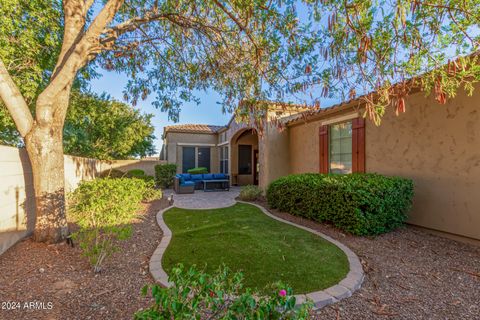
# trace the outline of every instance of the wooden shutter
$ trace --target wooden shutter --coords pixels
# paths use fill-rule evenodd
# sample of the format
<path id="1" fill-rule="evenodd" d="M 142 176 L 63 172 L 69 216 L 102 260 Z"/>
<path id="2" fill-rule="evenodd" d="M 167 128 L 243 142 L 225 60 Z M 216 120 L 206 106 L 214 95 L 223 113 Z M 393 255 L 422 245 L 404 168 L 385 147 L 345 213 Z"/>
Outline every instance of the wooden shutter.
<path id="1" fill-rule="evenodd" d="M 328 151 L 329 137 L 328 139 L 328 125 L 322 125 L 319 129 L 319 172 L 322 173 L 327 173 L 329 172 Z"/>
<path id="2" fill-rule="evenodd" d="M 356 172 L 363 173 L 365 172 L 365 119 L 362 117 L 360 117 L 352 120 L 352 172 Z"/>

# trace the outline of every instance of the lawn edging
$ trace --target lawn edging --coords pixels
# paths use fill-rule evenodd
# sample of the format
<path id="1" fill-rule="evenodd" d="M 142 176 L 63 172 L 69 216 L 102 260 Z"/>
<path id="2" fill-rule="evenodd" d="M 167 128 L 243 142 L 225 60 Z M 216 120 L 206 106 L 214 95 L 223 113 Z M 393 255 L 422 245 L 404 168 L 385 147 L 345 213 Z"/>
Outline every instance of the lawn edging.
<path id="1" fill-rule="evenodd" d="M 338 241 L 320 232 L 294 223 L 280 218 L 270 213 L 263 207 L 254 203 L 241 201 L 237 200 L 238 203 L 250 204 L 260 209 L 266 215 L 275 220 L 285 223 L 312 233 L 332 243 L 343 251 L 347 257 L 350 270 L 345 278 L 337 284 L 326 289 L 305 294 L 295 295 L 298 306 L 310 299 L 314 303 L 316 310 L 351 296 L 357 290 L 361 287 L 364 277 L 363 268 L 356 254 L 347 247 Z M 168 276 L 162 266 L 162 257 L 172 238 L 172 233 L 166 224 L 163 218 L 163 213 L 176 206 L 172 205 L 157 212 L 157 223 L 163 231 L 162 239 L 152 255 L 149 264 L 149 269 L 152 276 L 162 287 L 170 287 L 174 284 L 168 281 Z"/>
<path id="2" fill-rule="evenodd" d="M 319 309 L 351 296 L 354 292 L 360 288 L 364 279 L 364 275 L 363 268 L 359 259 L 355 253 L 346 246 L 338 241 L 322 233 L 312 229 L 283 219 L 272 214 L 266 209 L 264 207 L 254 203 L 237 200 L 237 202 L 249 204 L 258 208 L 266 215 L 273 219 L 293 226 L 309 232 L 321 237 L 327 241 L 332 243 L 343 251 L 347 257 L 350 270 L 345 278 L 337 284 L 325 289 L 305 294 L 295 295 L 298 306 L 309 299 L 314 302 L 315 308 Z"/>

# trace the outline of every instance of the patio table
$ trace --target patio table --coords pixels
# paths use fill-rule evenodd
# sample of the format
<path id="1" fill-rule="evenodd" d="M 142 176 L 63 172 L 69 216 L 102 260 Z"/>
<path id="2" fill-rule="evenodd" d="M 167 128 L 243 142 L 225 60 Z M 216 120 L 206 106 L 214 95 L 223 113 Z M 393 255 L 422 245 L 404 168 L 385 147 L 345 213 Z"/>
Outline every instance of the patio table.
<path id="1" fill-rule="evenodd" d="M 215 191 L 220 190 L 229 191 L 229 180 L 227 179 L 219 179 L 217 180 L 202 180 L 202 181 L 204 185 L 204 192 L 211 191 Z M 207 184 L 210 183 L 222 183 L 222 187 L 226 182 L 227 187 L 226 188 L 218 189 L 207 189 Z"/>

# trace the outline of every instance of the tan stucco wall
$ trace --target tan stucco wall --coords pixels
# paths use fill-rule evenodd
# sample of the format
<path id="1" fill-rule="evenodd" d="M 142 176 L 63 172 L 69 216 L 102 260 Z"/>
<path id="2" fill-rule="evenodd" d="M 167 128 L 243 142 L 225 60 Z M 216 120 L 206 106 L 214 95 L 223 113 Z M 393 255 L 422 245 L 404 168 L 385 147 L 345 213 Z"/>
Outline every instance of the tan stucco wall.
<path id="1" fill-rule="evenodd" d="M 463 91 L 445 105 L 439 105 L 432 97 L 426 98 L 423 93 L 414 94 L 407 99 L 407 111 L 397 117 L 390 108 L 378 128 L 370 120 L 366 122 L 366 171 L 412 178 L 415 184 L 415 192 L 414 205 L 409 218 L 410 223 L 428 228 L 472 238 L 480 239 L 480 144 L 480 86 L 477 86 L 474 96 L 469 98 Z M 292 173 L 318 172 L 319 160 L 319 152 L 318 129 L 322 122 L 347 115 L 350 111 L 346 110 L 321 119 L 289 128 L 290 146 L 290 169 Z"/>
<path id="2" fill-rule="evenodd" d="M 340 119 L 357 114 L 357 112 L 350 110 L 346 110 L 342 111 L 336 112 L 327 117 L 293 126 L 288 129 L 289 134 L 290 174 L 305 173 L 315 173 L 319 172 L 319 128 L 324 121 L 328 122 L 335 121 L 332 119 Z"/>
<path id="3" fill-rule="evenodd" d="M 182 166 L 182 146 L 205 147 L 209 146 L 202 146 L 202 144 L 209 145 L 216 145 L 214 146 L 210 146 L 210 171 L 214 173 L 219 173 L 219 159 L 217 143 L 218 143 L 218 134 L 186 133 L 168 132 L 166 136 L 167 147 L 167 162 L 177 164 L 177 173 L 181 173 L 183 171 Z M 180 144 L 186 144 L 188 145 L 178 145 Z"/>
<path id="4" fill-rule="evenodd" d="M 392 112 L 388 112 L 383 119 L 380 128 L 368 121 L 366 131 L 366 171 L 408 177 L 415 180 L 415 196 L 413 209 L 409 220 L 412 224 L 473 238 L 480 239 L 480 94 L 480 86 L 477 86 L 474 96 L 469 98 L 462 90 L 457 97 L 444 105 L 438 105 L 431 97 L 426 99 L 422 93 L 416 94 L 407 99 L 407 112 L 397 117 Z"/>
<path id="5" fill-rule="evenodd" d="M 274 125 L 269 124 L 265 126 L 264 133 L 259 140 L 260 158 L 260 169 L 259 186 L 265 190 L 272 181 L 282 176 L 288 175 L 290 172 L 290 150 L 289 135 L 287 130 L 281 131 Z"/>

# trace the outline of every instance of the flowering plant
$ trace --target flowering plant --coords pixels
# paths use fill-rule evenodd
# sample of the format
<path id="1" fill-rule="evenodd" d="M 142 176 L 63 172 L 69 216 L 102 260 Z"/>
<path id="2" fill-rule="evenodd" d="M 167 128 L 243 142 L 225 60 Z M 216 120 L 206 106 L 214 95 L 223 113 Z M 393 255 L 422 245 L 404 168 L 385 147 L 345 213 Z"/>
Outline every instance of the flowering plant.
<path id="1" fill-rule="evenodd" d="M 264 296 L 257 293 L 248 288 L 244 288 L 242 284 L 243 277 L 242 273 L 233 273 L 225 266 L 219 268 L 214 274 L 210 275 L 193 267 L 187 270 L 181 264 L 171 270 L 169 281 L 175 284 L 170 288 L 162 288 L 157 285 L 145 286 L 142 291 L 145 296 L 150 291 L 154 299 L 154 303 L 149 309 L 138 311 L 135 315 L 135 319 L 273 319 L 284 319 L 299 320 L 308 318 L 312 305 L 311 301 L 296 307 L 296 300 L 291 289 L 280 283 L 272 285 L 270 295 Z"/>

